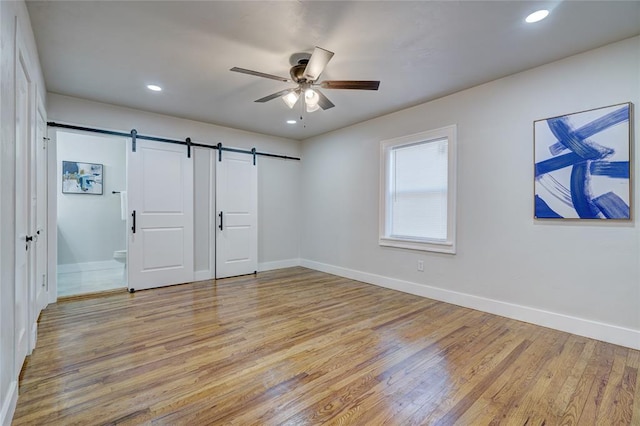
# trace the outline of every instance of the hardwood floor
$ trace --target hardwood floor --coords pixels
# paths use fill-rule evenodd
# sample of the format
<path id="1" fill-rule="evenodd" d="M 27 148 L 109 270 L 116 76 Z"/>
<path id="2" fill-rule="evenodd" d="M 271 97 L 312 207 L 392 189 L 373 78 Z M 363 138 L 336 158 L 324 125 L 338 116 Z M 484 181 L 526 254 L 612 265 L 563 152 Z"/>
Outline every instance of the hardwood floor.
<path id="1" fill-rule="evenodd" d="M 65 301 L 49 307 L 42 313 L 37 347 L 23 371 L 13 425 L 128 424 L 199 425 L 212 424 L 263 425 L 305 425 L 309 424 L 408 425 L 640 425 L 640 393 L 638 382 L 640 352 L 605 343 L 301 268 L 293 268 L 250 276 L 152 290 Z"/>

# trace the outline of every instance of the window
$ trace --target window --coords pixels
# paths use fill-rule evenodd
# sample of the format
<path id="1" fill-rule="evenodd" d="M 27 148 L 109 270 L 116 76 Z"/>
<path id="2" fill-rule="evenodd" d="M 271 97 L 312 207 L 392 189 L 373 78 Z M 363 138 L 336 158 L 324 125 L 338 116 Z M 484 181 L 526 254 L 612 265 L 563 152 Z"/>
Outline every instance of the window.
<path id="1" fill-rule="evenodd" d="M 381 142 L 380 227 L 379 245 L 448 253 L 455 253 L 455 173 L 456 125 Z"/>

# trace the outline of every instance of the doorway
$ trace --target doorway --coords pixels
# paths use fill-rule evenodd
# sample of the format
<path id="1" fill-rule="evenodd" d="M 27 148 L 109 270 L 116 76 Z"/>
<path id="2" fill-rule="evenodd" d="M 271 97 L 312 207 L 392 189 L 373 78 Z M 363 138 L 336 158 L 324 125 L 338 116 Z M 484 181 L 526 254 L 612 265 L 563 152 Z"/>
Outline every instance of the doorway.
<path id="1" fill-rule="evenodd" d="M 58 130 L 56 134 L 57 224 L 57 297 L 70 296 L 116 289 L 126 288 L 126 223 L 126 139 L 117 137 Z"/>
<path id="2" fill-rule="evenodd" d="M 192 144 L 188 137 L 186 142 L 138 135 L 134 129 L 129 134 L 49 122 L 52 127 L 64 128 L 53 137 L 57 157 L 51 162 L 57 166 L 57 175 L 52 176 L 58 183 L 50 187 L 56 204 L 53 227 L 58 231 L 52 237 L 57 269 L 55 288 L 58 296 L 88 293 L 116 288 L 128 288 L 130 292 L 142 289 L 202 280 L 255 273 L 257 269 L 257 156 L 296 158 L 226 147 Z M 108 208 L 89 215 L 87 195 L 102 196 L 110 194 L 121 196 L 118 205 L 123 232 L 116 230 L 108 235 L 125 238 L 113 251 L 115 260 L 119 251 L 127 269 L 114 275 L 123 277 L 114 283 L 104 272 L 116 269 L 101 262 L 114 262 L 107 260 L 80 259 L 76 256 L 64 256 L 66 251 L 77 256 L 78 250 L 72 250 L 72 242 L 79 242 L 83 254 L 95 252 L 101 240 L 91 236 L 84 222 L 105 226 L 110 219 L 95 219 Z M 120 143 L 118 153 L 124 152 L 125 178 L 115 191 L 106 182 L 113 184 L 116 173 L 109 171 L 108 157 L 99 141 L 115 146 L 115 140 Z M 64 209 L 78 216 L 72 226 L 64 226 Z M 81 208 L 65 209 L 65 200 L 85 200 Z M 75 139 L 76 145 L 70 149 L 65 148 L 66 139 Z M 83 226 L 86 232 L 79 236 L 76 229 Z M 67 281 L 73 286 L 83 286 L 66 290 Z M 85 153 L 84 161 L 78 160 L 78 153 Z"/>

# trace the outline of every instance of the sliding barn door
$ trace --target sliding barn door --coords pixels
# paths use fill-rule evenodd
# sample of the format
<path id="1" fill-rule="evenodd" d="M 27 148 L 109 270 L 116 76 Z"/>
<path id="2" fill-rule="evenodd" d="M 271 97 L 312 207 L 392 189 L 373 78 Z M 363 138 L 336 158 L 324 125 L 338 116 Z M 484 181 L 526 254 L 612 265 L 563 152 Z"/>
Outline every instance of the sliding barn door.
<path id="1" fill-rule="evenodd" d="M 216 162 L 216 207 L 217 217 L 216 240 L 216 278 L 222 278 L 253 273 L 257 271 L 257 246 L 258 242 L 257 233 L 257 165 L 254 165 L 254 157 L 246 154 L 223 151 L 221 155 L 221 161 Z"/>
<path id="2" fill-rule="evenodd" d="M 186 146 L 165 143 L 137 140 L 136 152 L 131 151 L 131 141 L 129 145 L 127 169 L 129 242 L 128 247 L 128 286 L 130 290 L 145 289 L 194 281 L 193 194 L 193 158 L 188 158 Z"/>

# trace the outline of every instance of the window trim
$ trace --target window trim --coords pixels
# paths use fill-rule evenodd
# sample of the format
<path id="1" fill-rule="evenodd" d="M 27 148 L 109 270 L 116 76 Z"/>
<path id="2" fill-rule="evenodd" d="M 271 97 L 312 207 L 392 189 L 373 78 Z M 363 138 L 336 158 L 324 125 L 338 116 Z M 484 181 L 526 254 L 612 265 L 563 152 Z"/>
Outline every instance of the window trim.
<path id="1" fill-rule="evenodd" d="M 456 200 L 457 128 L 455 124 L 440 128 L 409 135 L 381 141 L 380 146 L 379 220 L 379 245 L 382 246 L 452 254 L 456 254 Z M 447 236 L 445 240 L 433 239 L 425 239 L 391 236 L 387 233 L 389 219 L 388 214 L 388 201 L 390 190 L 390 153 L 394 148 L 432 141 L 441 140 L 447 138 L 448 163 L 447 178 Z"/>

